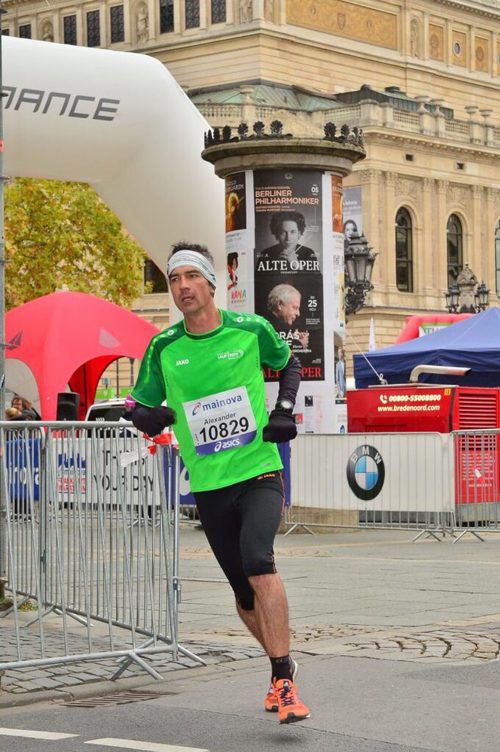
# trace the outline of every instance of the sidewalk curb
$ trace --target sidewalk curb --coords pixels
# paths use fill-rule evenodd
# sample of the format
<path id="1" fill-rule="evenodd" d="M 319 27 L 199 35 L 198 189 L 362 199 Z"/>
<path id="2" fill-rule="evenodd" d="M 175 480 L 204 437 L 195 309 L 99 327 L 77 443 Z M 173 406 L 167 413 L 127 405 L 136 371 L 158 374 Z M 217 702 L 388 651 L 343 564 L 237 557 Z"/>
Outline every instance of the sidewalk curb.
<path id="1" fill-rule="evenodd" d="M 149 675 L 136 676 L 114 680 L 103 680 L 75 686 L 69 689 L 44 690 L 22 693 L 11 693 L 0 689 L 0 712 L 5 708 L 19 707 L 32 704 L 59 701 L 63 703 L 79 699 L 84 699 L 115 694 L 126 691 L 146 690 L 159 694 L 172 694 L 171 688 L 173 684 L 193 678 L 193 672 L 197 671 L 197 680 L 207 681 L 214 673 L 233 673 L 237 668 L 248 669 L 248 662 L 252 663 L 251 669 L 257 668 L 256 661 L 263 661 L 267 667 L 267 657 L 259 656 L 235 661 L 228 661 L 211 665 L 182 668 L 166 675 L 159 680 L 155 680 Z"/>

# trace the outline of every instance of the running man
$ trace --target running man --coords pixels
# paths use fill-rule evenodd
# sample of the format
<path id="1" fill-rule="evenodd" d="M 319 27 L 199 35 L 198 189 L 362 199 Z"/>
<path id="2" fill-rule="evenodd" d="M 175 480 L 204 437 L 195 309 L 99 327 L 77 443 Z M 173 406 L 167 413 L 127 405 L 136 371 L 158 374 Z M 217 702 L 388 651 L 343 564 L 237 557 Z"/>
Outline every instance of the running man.
<path id="1" fill-rule="evenodd" d="M 137 403 L 130 416 L 138 429 L 153 437 L 173 423 L 184 463 L 187 467 L 201 522 L 211 547 L 235 594 L 238 614 L 253 636 L 260 642 L 271 661 L 271 684 L 264 703 L 265 710 L 277 712 L 280 724 L 301 721 L 309 717 L 309 708 L 299 699 L 294 679 L 298 664 L 289 656 L 289 629 L 287 596 L 275 566 L 273 544 L 281 519 L 283 503 L 282 465 L 276 443 L 294 439 L 297 432 L 292 413 L 300 380 L 300 364 L 267 320 L 257 315 L 231 312 L 217 308 L 214 301 L 216 279 L 212 256 L 204 246 L 181 243 L 174 247 L 167 266 L 167 276 L 174 302 L 183 315 L 183 320 L 154 337 L 146 351 L 132 395 Z M 278 400 L 269 417 L 266 412 L 263 366 L 280 372 Z"/>

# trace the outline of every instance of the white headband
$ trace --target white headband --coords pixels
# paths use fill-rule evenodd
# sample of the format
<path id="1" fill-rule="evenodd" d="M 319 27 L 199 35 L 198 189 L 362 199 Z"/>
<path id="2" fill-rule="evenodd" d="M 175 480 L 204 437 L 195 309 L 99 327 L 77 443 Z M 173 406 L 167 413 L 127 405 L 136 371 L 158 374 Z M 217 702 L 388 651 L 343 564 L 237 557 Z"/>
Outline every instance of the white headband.
<path id="1" fill-rule="evenodd" d="M 178 268 L 182 266 L 191 266 L 199 270 L 211 285 L 216 288 L 216 277 L 214 267 L 208 258 L 201 253 L 187 249 L 183 249 L 175 253 L 169 260 L 167 266 L 167 278 Z"/>

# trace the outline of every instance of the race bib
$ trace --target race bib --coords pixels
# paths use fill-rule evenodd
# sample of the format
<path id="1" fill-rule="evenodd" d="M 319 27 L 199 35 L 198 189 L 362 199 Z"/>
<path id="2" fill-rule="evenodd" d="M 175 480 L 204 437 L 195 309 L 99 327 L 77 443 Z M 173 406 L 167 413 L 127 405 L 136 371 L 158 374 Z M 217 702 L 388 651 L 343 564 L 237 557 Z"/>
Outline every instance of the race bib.
<path id="1" fill-rule="evenodd" d="M 206 455 L 213 454 L 247 444 L 256 437 L 256 420 L 248 396 L 246 386 L 233 389 L 209 395 L 198 400 L 184 402 L 183 406 L 196 451 L 197 455 Z"/>

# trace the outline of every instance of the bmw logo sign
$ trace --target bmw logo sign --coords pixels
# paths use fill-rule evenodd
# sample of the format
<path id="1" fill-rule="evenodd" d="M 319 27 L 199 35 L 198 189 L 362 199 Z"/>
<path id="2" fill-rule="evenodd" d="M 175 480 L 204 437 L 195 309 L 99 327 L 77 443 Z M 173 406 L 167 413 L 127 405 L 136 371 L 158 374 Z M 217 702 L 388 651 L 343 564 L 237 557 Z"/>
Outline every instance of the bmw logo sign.
<path id="1" fill-rule="evenodd" d="M 365 501 L 373 500 L 380 492 L 383 486 L 385 477 L 385 468 L 383 460 L 379 452 L 375 447 L 368 445 L 361 445 L 354 450 L 349 458 L 347 466 L 347 478 L 349 486 L 356 497 Z"/>

